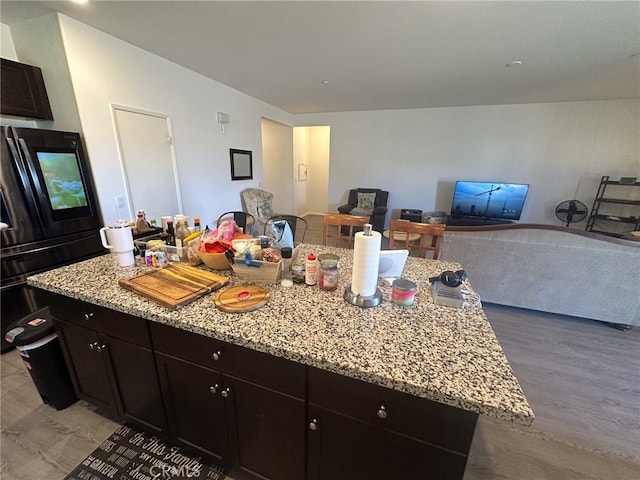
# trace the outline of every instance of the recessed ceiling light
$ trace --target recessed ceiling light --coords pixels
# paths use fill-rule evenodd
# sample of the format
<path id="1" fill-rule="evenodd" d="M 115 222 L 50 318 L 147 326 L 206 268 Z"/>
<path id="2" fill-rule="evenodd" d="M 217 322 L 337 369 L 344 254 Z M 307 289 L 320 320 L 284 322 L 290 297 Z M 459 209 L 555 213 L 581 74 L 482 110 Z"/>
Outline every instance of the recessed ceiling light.
<path id="1" fill-rule="evenodd" d="M 507 67 L 517 67 L 521 65 L 524 62 L 517 60 L 516 61 L 512 61 L 505 65 Z"/>

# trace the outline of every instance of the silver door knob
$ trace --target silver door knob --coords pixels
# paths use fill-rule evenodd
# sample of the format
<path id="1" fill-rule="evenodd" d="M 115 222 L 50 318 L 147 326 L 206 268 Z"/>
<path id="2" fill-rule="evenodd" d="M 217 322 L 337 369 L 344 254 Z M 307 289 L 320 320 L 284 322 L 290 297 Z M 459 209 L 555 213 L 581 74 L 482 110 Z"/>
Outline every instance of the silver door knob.
<path id="1" fill-rule="evenodd" d="M 218 384 L 213 385 L 215 386 L 210 386 L 209 389 L 210 393 L 215 394 L 217 393 L 217 388 L 218 390 L 219 386 Z"/>
<path id="2" fill-rule="evenodd" d="M 214 352 L 212 355 L 213 360 L 216 361 L 220 360 L 221 356 L 221 351 L 216 351 L 218 352 Z"/>
<path id="3" fill-rule="evenodd" d="M 377 411 L 377 416 L 381 419 L 386 419 L 388 415 L 386 409 L 384 405 L 380 405 L 379 409 Z"/>
<path id="4" fill-rule="evenodd" d="M 85 313 L 84 315 L 84 319 L 88 321 L 89 320 L 95 315 L 93 312 L 88 312 L 90 313 Z"/>
<path id="5" fill-rule="evenodd" d="M 224 398 L 228 398 L 230 395 L 230 388 L 227 387 L 227 388 L 222 391 L 221 394 Z"/>
<path id="6" fill-rule="evenodd" d="M 313 419 L 309 424 L 309 429 L 313 431 L 316 431 L 318 428 L 318 424 L 317 419 Z"/>

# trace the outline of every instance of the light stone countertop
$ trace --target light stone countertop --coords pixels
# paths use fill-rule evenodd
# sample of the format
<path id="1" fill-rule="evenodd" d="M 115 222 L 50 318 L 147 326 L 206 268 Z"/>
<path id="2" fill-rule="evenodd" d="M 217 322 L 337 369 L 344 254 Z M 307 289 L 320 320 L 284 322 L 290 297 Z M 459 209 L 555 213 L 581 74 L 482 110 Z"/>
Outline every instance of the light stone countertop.
<path id="1" fill-rule="evenodd" d="M 383 304 L 373 308 L 363 308 L 349 304 L 343 298 L 344 287 L 351 282 L 352 250 L 302 244 L 299 258 L 303 259 L 310 250 L 318 253 L 334 253 L 340 256 L 340 281 L 337 291 L 327 291 L 298 284 L 286 289 L 277 284 L 269 285 L 271 296 L 267 305 L 248 313 L 224 313 L 216 308 L 213 301 L 214 294 L 209 294 L 177 310 L 171 310 L 119 286 L 118 279 L 131 277 L 151 270 L 138 259 L 135 267 L 119 267 L 113 253 L 28 277 L 28 284 L 50 291 L 280 357 L 492 417 L 524 425 L 531 425 L 534 415 L 481 307 L 471 307 L 463 310 L 433 304 L 428 278 L 446 270 L 457 270 L 462 267 L 456 263 L 408 257 L 402 277 L 417 283 L 419 289 L 412 307 L 401 307 L 391 303 L 391 287 L 380 281 L 379 286 L 383 294 Z M 230 270 L 218 272 L 229 276 L 232 284 L 249 283 L 235 278 Z"/>

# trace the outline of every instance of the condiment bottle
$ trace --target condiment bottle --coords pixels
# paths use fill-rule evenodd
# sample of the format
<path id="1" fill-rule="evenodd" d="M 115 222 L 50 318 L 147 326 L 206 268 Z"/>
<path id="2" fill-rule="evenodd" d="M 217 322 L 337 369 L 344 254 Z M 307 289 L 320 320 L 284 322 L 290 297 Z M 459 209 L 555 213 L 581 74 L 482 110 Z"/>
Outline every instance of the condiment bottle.
<path id="1" fill-rule="evenodd" d="M 324 290 L 336 290 L 338 283 L 338 261 L 334 259 L 325 259 L 320 262 L 320 265 L 318 283 L 320 288 Z"/>
<path id="2" fill-rule="evenodd" d="M 167 231 L 166 244 L 170 246 L 176 246 L 176 242 L 174 229 L 172 220 L 167 220 Z"/>
<path id="3" fill-rule="evenodd" d="M 200 220 L 199 217 L 194 217 L 194 232 L 200 232 L 201 230 Z"/>
<path id="4" fill-rule="evenodd" d="M 282 263 L 282 268 L 283 268 L 281 280 L 281 286 L 286 287 L 291 287 L 293 284 L 292 276 L 290 268 L 292 253 L 292 248 L 288 247 L 284 247 L 281 249 Z"/>
<path id="5" fill-rule="evenodd" d="M 142 233 L 148 231 L 149 229 L 148 225 L 144 218 L 144 213 L 140 210 L 137 214 L 136 226 L 135 227 L 136 229 L 136 233 Z"/>
<path id="6" fill-rule="evenodd" d="M 317 258 L 312 251 L 308 256 L 305 263 L 305 283 L 311 286 L 317 284 L 318 264 Z"/>
<path id="7" fill-rule="evenodd" d="M 187 220 L 179 220 L 175 234 L 175 245 L 178 247 L 183 247 L 183 239 L 190 235 L 187 224 Z"/>

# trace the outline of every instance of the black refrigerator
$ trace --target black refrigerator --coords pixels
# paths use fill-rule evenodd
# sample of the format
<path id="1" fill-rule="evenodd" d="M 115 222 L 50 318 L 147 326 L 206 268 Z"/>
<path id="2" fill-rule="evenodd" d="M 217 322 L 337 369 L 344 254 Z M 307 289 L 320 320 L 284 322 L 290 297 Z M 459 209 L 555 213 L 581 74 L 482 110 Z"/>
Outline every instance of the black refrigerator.
<path id="1" fill-rule="evenodd" d="M 4 338 L 7 328 L 15 321 L 41 307 L 34 290 L 26 285 L 26 278 L 30 275 L 106 253 L 100 241 L 99 230 L 102 226 L 95 188 L 79 133 L 26 128 L 2 127 L 1 173 L 0 184 L 1 218 L 0 231 L 1 291 L 0 306 L 3 352 L 10 348 Z"/>

